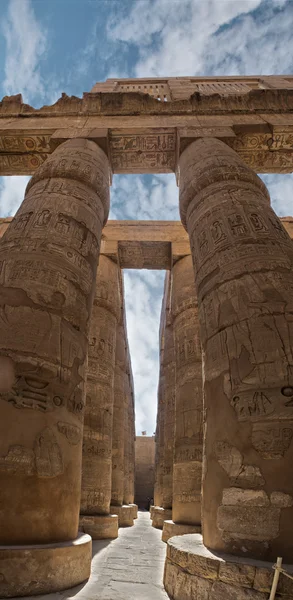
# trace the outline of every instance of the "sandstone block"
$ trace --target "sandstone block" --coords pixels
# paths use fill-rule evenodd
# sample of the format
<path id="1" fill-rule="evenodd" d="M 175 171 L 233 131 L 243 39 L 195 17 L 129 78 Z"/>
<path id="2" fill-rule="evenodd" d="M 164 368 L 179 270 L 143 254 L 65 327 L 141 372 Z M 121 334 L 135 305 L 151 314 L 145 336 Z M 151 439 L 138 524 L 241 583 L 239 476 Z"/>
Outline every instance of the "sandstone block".
<path id="1" fill-rule="evenodd" d="M 79 534 L 75 540 L 56 544 L 20 546 L 0 546 L 0 597 L 5 598 L 17 596 L 25 596 L 54 593 L 77 585 L 89 578 L 91 567 L 92 544 L 91 537 L 86 534 Z"/>

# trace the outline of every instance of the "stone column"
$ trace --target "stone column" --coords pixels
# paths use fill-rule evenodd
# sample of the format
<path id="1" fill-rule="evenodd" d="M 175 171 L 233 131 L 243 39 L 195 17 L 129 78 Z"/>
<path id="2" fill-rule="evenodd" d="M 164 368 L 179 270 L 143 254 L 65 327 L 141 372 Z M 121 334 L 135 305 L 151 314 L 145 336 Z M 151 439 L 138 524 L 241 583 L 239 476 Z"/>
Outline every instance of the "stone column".
<path id="1" fill-rule="evenodd" d="M 152 508 L 152 525 L 157 528 L 162 529 L 164 521 L 172 518 L 172 512 L 170 507 L 163 506 L 164 502 L 168 503 L 169 498 L 167 498 L 164 489 L 164 482 L 166 482 L 165 459 L 166 453 L 165 453 L 167 441 L 166 420 L 166 411 L 167 407 L 166 396 L 166 390 L 168 386 L 168 380 L 166 386 L 166 379 L 168 379 L 168 371 L 166 376 L 164 358 L 165 354 L 166 332 L 166 324 L 169 312 L 170 284 L 170 272 L 166 272 L 161 312 L 159 337 L 160 349 L 160 369 L 158 389 L 158 402 L 157 415 L 156 438 L 155 478 L 154 497 L 154 508 Z M 170 344 L 170 340 L 168 336 L 167 343 L 167 356 L 169 356 Z"/>
<path id="2" fill-rule="evenodd" d="M 173 495 L 172 516 L 173 522 L 165 523 L 164 540 L 173 535 L 200 532 L 201 518 L 202 449 L 203 445 L 203 401 L 202 378 L 202 359 L 197 306 L 192 259 L 190 255 L 176 262 L 172 271 L 173 278 L 172 285 L 172 308 L 176 369 L 175 403 L 176 407 L 173 482 Z"/>
<path id="3" fill-rule="evenodd" d="M 170 272 L 165 273 L 169 280 L 168 291 L 168 302 L 166 312 L 164 331 L 164 347 L 162 357 L 162 366 L 164 374 L 164 389 L 163 387 L 165 411 L 164 412 L 164 431 L 163 470 L 162 499 L 162 508 L 171 510 L 173 499 L 173 474 L 174 452 L 175 416 L 175 355 L 172 316 L 170 303 L 171 281 Z"/>
<path id="4" fill-rule="evenodd" d="M 24 201 L 0 243 L 1 264 L 0 375 L 0 543 L 8 547 L 0 549 L 1 596 L 47 593 L 75 585 L 88 577 L 90 570 L 90 539 L 87 535 L 77 538 L 80 495 L 83 414 L 85 402 L 84 382 L 88 344 L 89 325 L 95 286 L 96 272 L 102 228 L 106 221 L 109 204 L 109 164 L 105 154 L 94 142 L 78 139 L 61 144 L 32 177 L 28 184 Z M 38 570 L 38 583 L 34 574 L 40 548 L 44 549 L 42 563 Z M 23 567 L 19 569 L 19 559 L 23 552 Z M 36 548 L 27 553 L 26 546 L 31 544 Z M 62 565 L 66 558 L 67 569 Z"/>
<path id="5" fill-rule="evenodd" d="M 121 270 L 119 270 L 120 296 L 120 314 L 117 332 L 115 366 L 114 389 L 113 439 L 112 446 L 112 474 L 111 513 L 118 515 L 119 526 L 133 526 L 133 508 L 124 503 L 125 489 L 125 481 L 128 477 L 125 466 L 125 453 L 127 452 L 128 438 L 128 432 L 126 428 L 127 421 L 125 416 L 128 409 L 129 379 L 128 370 L 128 351 L 125 327 L 124 298 L 123 280 Z"/>
<path id="6" fill-rule="evenodd" d="M 83 437 L 81 504 L 80 529 L 89 534 L 95 539 L 116 538 L 118 534 L 118 517 L 110 514 L 112 467 L 112 438 L 116 336 L 117 324 L 120 312 L 118 278 L 118 265 L 106 256 L 101 256 L 97 273 L 96 293 L 93 308 L 91 321 L 86 390 L 86 402 Z"/>
<path id="7" fill-rule="evenodd" d="M 180 205 L 182 221 L 189 233 L 195 270 L 204 361 L 204 389 L 206 420 L 203 490 L 203 541 L 210 551 L 201 546 L 199 539 L 194 542 L 191 560 L 191 539 L 188 543 L 190 564 L 201 565 L 201 582 L 212 592 L 209 598 L 246 597 L 247 582 L 251 588 L 250 597 L 258 599 L 270 593 L 273 572 L 270 564 L 263 561 L 275 561 L 279 555 L 292 564 L 293 550 L 292 526 L 293 514 L 293 486 L 292 471 L 293 449 L 293 361 L 292 357 L 293 287 L 293 249 L 291 240 L 269 204 L 269 195 L 263 183 L 235 152 L 219 140 L 203 139 L 190 144 L 180 158 Z M 281 575 L 278 593 L 293 597 L 293 582 Z M 204 578 L 206 561 L 215 574 L 214 583 Z M 230 560 L 227 556 L 221 562 L 222 552 L 234 555 Z M 242 560 L 242 556 L 251 558 L 249 566 Z M 225 572 L 232 574 L 225 583 Z M 165 577 L 165 584 L 168 590 L 168 572 Z"/>

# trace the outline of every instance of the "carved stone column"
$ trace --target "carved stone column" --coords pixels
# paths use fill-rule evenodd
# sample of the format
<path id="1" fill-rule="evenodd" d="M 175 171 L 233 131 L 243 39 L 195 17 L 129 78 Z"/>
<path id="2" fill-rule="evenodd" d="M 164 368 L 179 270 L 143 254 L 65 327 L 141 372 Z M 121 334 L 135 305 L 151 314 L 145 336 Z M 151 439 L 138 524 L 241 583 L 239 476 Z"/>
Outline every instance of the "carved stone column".
<path id="1" fill-rule="evenodd" d="M 186 256 L 175 263 L 172 272 L 173 277 L 172 286 L 172 308 L 176 369 L 175 403 L 176 407 L 173 482 L 172 522 L 165 524 L 164 540 L 173 535 L 200 532 L 201 518 L 202 449 L 203 443 L 203 401 L 202 378 L 202 358 L 197 309 L 197 301 L 195 289 L 192 259 L 191 256 Z"/>
<path id="2" fill-rule="evenodd" d="M 84 425 L 83 442 L 80 530 L 90 534 L 94 539 L 113 538 L 118 537 L 118 519 L 116 515 L 110 515 L 112 468 L 112 439 L 116 335 L 117 325 L 120 312 L 118 278 L 118 267 L 108 256 L 101 256 L 97 273 L 96 291 L 91 320 L 86 391 L 86 403 Z"/>
<path id="3" fill-rule="evenodd" d="M 89 325 L 93 299 L 102 227 L 107 218 L 109 203 L 109 164 L 105 154 L 94 142 L 78 139 L 61 144 L 32 177 L 28 184 L 24 201 L 2 239 L 0 246 L 1 263 L 0 376 L 0 544 L 1 596 L 47 593 L 75 585 L 88 577 L 90 570 L 91 548 L 90 537 L 86 535 L 77 538 L 80 494 L 83 413 L 85 402 L 84 382 L 88 344 Z M 40 547 L 44 549 L 36 583 L 34 573 Z M 23 551 L 23 567 L 19 569 L 19 558 Z M 35 549 L 25 550 L 31 543 Z M 62 567 L 66 558 L 67 568 Z"/>
<path id="4" fill-rule="evenodd" d="M 166 458 L 168 455 L 167 447 L 173 442 L 168 437 L 168 432 L 166 427 L 167 411 L 168 408 L 167 403 L 169 398 L 170 384 L 170 375 L 172 379 L 172 366 L 170 370 L 168 364 L 170 361 L 170 349 L 172 357 L 172 343 L 168 334 L 166 339 L 166 325 L 169 314 L 170 304 L 170 272 L 167 270 L 165 278 L 161 312 L 159 337 L 160 343 L 160 369 L 158 389 L 158 402 L 157 417 L 156 440 L 155 476 L 154 499 L 154 508 L 152 508 L 152 525 L 157 528 L 162 529 L 164 520 L 171 519 L 172 515 L 171 507 L 170 488 L 166 491 L 164 485 L 170 483 L 166 478 Z"/>
<path id="5" fill-rule="evenodd" d="M 129 526 L 133 525 L 134 513 L 133 508 L 124 503 L 126 479 L 128 484 L 128 467 L 125 463 L 125 455 L 128 451 L 128 406 L 130 389 L 129 388 L 128 350 L 126 334 L 126 326 L 124 310 L 124 294 L 122 273 L 119 270 L 120 292 L 120 312 L 119 323 L 117 331 L 115 368 L 114 387 L 113 439 L 112 446 L 112 481 L 111 504 L 110 511 L 118 516 L 119 527 Z"/>
<path id="6" fill-rule="evenodd" d="M 164 347 L 162 357 L 162 366 L 164 374 L 164 386 L 163 390 L 164 396 L 164 435 L 163 464 L 162 508 L 172 510 L 173 494 L 173 474 L 174 452 L 175 416 L 175 355 L 173 329 L 172 316 L 170 304 L 171 280 L 170 271 L 166 271 L 166 276 L 169 280 L 168 291 L 168 303 L 166 309 L 166 315 L 164 327 Z"/>
<path id="7" fill-rule="evenodd" d="M 257 591 L 269 593 L 273 574 L 270 563 L 259 562 L 256 558 L 275 562 L 277 556 L 282 556 L 284 561 L 292 562 L 293 552 L 292 524 L 293 516 L 293 481 L 291 476 L 293 455 L 293 360 L 292 356 L 293 288 L 293 249 L 291 240 L 269 204 L 269 195 L 263 183 L 235 152 L 219 140 L 203 139 L 191 144 L 183 153 L 180 160 L 180 205 L 182 221 L 189 233 L 195 270 L 204 361 L 204 389 L 206 420 L 203 492 L 203 541 L 210 551 L 203 547 L 198 536 L 184 536 L 198 538 L 193 543 L 194 555 L 191 561 L 195 568 L 200 563 L 201 573 L 205 573 L 204 561 L 209 561 L 209 568 L 217 569 L 216 582 L 206 584 L 213 589 L 214 597 L 241 596 L 241 586 L 250 581 L 251 598 L 259 597 Z M 284 593 L 284 585 L 289 598 L 293 595 L 292 582 L 281 576 L 278 594 Z M 187 544 L 189 560 L 193 541 L 185 539 L 180 550 L 182 557 Z M 230 585 L 223 584 L 223 567 L 226 572 L 234 573 Z M 168 587 L 171 571 L 170 566 L 166 569 L 165 584 L 172 596 L 172 586 Z M 249 567 L 241 561 L 242 556 L 251 558 Z M 234 555 L 230 560 L 227 554 L 219 567 L 222 552 Z M 236 570 L 246 575 L 244 579 L 236 576 Z"/>

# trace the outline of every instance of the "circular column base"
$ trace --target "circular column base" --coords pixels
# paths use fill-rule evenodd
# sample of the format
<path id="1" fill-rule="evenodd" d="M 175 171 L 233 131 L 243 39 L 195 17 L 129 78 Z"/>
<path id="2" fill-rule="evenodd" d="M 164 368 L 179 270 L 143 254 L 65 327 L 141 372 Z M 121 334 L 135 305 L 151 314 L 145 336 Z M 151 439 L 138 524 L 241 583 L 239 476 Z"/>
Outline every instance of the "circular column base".
<path id="1" fill-rule="evenodd" d="M 164 576 L 164 587 L 172 600 L 186 600 L 186 598 L 201 598 L 205 600 L 268 600 L 271 589 L 274 574 L 273 563 L 245 558 L 218 552 L 214 553 L 210 551 L 203 545 L 201 534 L 189 534 L 178 537 L 174 537 L 167 542 L 167 553 Z M 293 581 L 282 574 L 280 575 L 276 598 L 280 600 L 288 600 L 293 597 Z M 291 575 L 293 574 L 293 565 L 283 565 L 284 569 Z"/>
<path id="2" fill-rule="evenodd" d="M 183 534 L 201 533 L 201 525 L 195 525 L 181 524 L 175 523 L 171 520 L 167 520 L 163 522 L 162 541 L 167 542 L 171 537 L 176 536 L 185 535 Z"/>
<path id="3" fill-rule="evenodd" d="M 137 505 L 133 503 L 133 504 L 128 505 L 131 506 L 133 511 L 133 518 L 136 519 L 138 518 L 138 507 Z"/>
<path id="4" fill-rule="evenodd" d="M 79 529 L 85 533 L 89 534 L 94 540 L 103 539 L 114 539 L 118 537 L 118 516 L 113 514 L 107 515 L 80 515 L 79 525 Z"/>
<path id="5" fill-rule="evenodd" d="M 129 527 L 134 525 L 133 505 L 129 505 L 115 506 L 111 505 L 110 507 L 111 513 L 118 516 L 118 527 Z"/>
<path id="6" fill-rule="evenodd" d="M 165 508 L 154 506 L 153 511 L 152 526 L 159 529 L 163 529 L 163 524 L 165 520 L 169 520 L 172 519 L 172 510 L 170 509 L 163 509 Z"/>
<path id="7" fill-rule="evenodd" d="M 155 506 L 153 505 L 151 505 L 150 508 L 150 518 L 152 521 L 153 517 L 154 511 Z"/>
<path id="8" fill-rule="evenodd" d="M 89 578 L 91 569 L 92 547 L 92 541 L 89 535 L 80 533 L 75 540 L 61 543 L 41 545 L 0 546 L 0 598 L 4 598 L 46 594 L 53 593 L 76 586 Z"/>

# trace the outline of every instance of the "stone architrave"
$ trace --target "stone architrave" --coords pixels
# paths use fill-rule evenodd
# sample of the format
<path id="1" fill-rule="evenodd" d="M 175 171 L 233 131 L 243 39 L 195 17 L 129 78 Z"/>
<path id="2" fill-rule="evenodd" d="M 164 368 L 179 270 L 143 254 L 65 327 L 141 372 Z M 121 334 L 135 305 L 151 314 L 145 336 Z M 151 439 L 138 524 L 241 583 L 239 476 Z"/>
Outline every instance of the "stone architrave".
<path id="1" fill-rule="evenodd" d="M 175 402 L 176 406 L 173 478 L 173 495 L 172 516 L 174 523 L 196 526 L 200 526 L 201 520 L 201 491 L 202 469 L 203 421 L 202 361 L 201 344 L 200 342 L 197 303 L 194 280 L 192 260 L 191 256 L 187 256 L 176 262 L 172 271 L 172 307 L 176 368 Z"/>
<path id="2" fill-rule="evenodd" d="M 84 421 L 83 442 L 80 529 L 91 535 L 94 539 L 107 538 L 115 538 L 118 534 L 118 518 L 109 518 L 111 497 L 112 463 L 112 433 L 113 417 L 116 332 L 120 312 L 119 299 L 118 265 L 106 256 L 101 256 L 97 273 L 96 295 L 95 295 L 91 319 L 86 390 L 86 404 Z"/>
<path id="3" fill-rule="evenodd" d="M 292 562 L 293 552 L 292 522 L 293 518 L 293 481 L 291 476 L 293 455 L 293 363 L 292 353 L 293 325 L 293 250 L 292 241 L 270 205 L 267 189 L 261 180 L 232 149 L 217 139 L 201 139 L 189 145 L 180 157 L 180 208 L 182 221 L 189 234 L 194 264 L 204 360 L 204 391 L 206 422 L 205 445 L 205 464 L 203 482 L 203 520 L 204 542 L 210 549 L 257 559 L 275 560 L 278 555 L 286 562 Z"/>
<path id="4" fill-rule="evenodd" d="M 1 572 L 6 581 L 6 561 L 2 559 L 6 552 L 2 545 L 7 545 L 7 555 L 13 561 L 13 553 L 25 552 L 26 545 L 34 545 L 37 551 L 52 543 L 58 552 L 58 543 L 71 545 L 70 553 L 81 545 L 77 543 L 72 549 L 72 541 L 77 537 L 80 496 L 83 415 L 85 403 L 84 381 L 85 377 L 89 329 L 102 227 L 106 222 L 109 205 L 109 162 L 103 151 L 92 141 L 77 139 L 61 144 L 36 172 L 27 185 L 25 198 L 15 217 L 3 236 L 0 246 L 1 347 L 0 358 L 0 514 Z M 89 576 L 90 562 L 90 542 L 84 545 L 83 563 L 85 568 L 77 570 L 70 561 L 64 583 L 65 587 L 76 584 Z M 47 563 L 48 576 L 41 593 L 63 588 L 62 577 L 53 559 Z M 27 594 L 36 593 L 37 587 L 28 562 L 22 584 Z M 11 581 L 4 593 L 11 596 L 17 595 L 19 591 L 8 576 L 7 581 Z"/>

